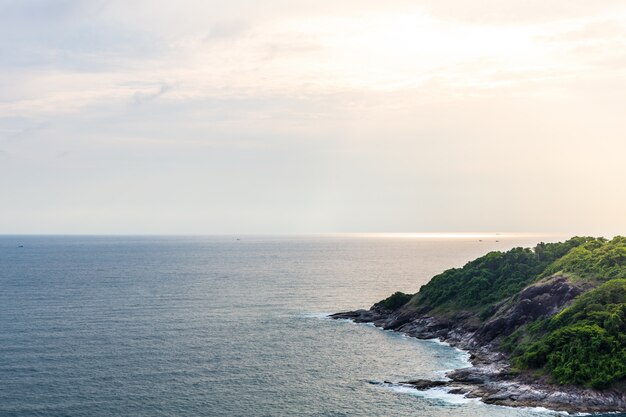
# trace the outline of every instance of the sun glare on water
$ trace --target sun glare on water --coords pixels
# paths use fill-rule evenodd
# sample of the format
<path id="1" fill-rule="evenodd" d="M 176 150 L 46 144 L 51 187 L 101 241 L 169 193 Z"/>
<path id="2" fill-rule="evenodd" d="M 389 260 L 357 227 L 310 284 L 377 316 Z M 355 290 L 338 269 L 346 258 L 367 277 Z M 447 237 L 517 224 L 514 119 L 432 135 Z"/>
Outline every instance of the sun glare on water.
<path id="1" fill-rule="evenodd" d="M 490 239 L 523 238 L 539 236 L 545 236 L 545 234 L 527 233 L 473 232 L 429 232 L 407 233 L 388 233 L 382 232 L 380 233 L 353 233 L 339 234 L 340 236 L 361 237 L 384 238 L 418 239 Z"/>

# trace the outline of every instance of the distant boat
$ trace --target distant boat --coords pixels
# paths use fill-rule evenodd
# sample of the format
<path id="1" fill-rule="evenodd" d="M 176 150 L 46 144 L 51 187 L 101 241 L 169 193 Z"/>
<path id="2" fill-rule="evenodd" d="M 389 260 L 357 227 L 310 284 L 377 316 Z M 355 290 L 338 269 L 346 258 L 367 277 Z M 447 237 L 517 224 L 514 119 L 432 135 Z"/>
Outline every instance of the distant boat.
<path id="1" fill-rule="evenodd" d="M 18 248 L 22 248 L 25 246 L 21 245 L 18 245 Z"/>

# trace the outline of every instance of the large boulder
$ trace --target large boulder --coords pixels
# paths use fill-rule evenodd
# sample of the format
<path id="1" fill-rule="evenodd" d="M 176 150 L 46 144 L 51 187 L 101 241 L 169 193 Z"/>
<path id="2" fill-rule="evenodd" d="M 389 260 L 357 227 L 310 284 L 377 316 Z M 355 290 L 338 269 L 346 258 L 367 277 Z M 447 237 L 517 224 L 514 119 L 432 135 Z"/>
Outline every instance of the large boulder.
<path id="1" fill-rule="evenodd" d="M 560 311 L 575 298 L 590 287 L 589 282 L 573 282 L 564 275 L 555 275 L 527 287 L 520 292 L 517 297 L 509 300 L 498 307 L 489 320 L 480 327 L 474 336 L 476 340 L 482 344 L 488 343 L 500 336 L 505 336 L 510 334 L 520 326 L 526 324 L 539 318 L 552 316 Z"/>

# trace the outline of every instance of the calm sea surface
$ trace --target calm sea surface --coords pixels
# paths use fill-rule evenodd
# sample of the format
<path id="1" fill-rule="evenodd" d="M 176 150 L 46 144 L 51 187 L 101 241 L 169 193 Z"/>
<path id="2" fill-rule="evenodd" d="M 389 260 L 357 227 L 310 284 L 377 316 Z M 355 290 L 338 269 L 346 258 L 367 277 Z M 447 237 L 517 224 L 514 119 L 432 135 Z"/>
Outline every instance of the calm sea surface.
<path id="1" fill-rule="evenodd" d="M 371 385 L 370 381 L 441 377 L 444 370 L 466 365 L 465 354 L 432 341 L 418 341 L 368 326 L 324 319 L 325 313 L 368 306 L 397 290 L 413 293 L 436 273 L 462 264 L 490 250 L 532 245 L 538 240 L 499 237 L 500 243 L 492 239 L 422 239 L 368 237 L 208 237 L 26 237 L 0 236 L 0 416 L 545 416 L 551 413 L 538 410 L 516 410 L 486 405 L 436 391 L 423 394 L 393 386 Z"/>

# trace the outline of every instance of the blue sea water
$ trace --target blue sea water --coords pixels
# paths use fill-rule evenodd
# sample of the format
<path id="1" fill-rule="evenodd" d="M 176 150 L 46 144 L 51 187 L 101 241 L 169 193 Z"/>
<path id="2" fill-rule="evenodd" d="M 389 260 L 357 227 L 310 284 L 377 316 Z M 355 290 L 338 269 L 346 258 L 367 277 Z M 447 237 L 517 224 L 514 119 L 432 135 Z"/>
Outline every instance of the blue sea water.
<path id="1" fill-rule="evenodd" d="M 325 319 L 327 313 L 368 306 L 397 290 L 413 293 L 433 275 L 492 250 L 535 244 L 537 239 L 502 238 L 496 239 L 418 239 L 352 236 L 278 237 L 86 237 L 0 236 L 0 416 L 548 416 L 548 411 L 491 406 L 438 391 L 422 393 L 392 385 L 372 385 L 371 381 L 442 377 L 445 370 L 467 365 L 466 354 L 433 341 L 420 341 L 365 325 Z"/>

